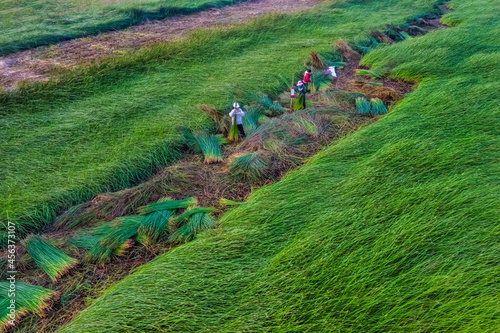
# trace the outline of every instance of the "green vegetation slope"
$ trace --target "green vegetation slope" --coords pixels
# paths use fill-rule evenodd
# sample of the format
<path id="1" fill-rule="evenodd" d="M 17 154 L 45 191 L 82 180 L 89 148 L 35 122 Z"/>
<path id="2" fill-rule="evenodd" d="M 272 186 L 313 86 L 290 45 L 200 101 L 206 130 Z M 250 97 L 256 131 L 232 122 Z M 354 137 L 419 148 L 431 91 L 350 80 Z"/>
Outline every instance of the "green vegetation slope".
<path id="1" fill-rule="evenodd" d="M 172 15 L 187 14 L 203 10 L 212 7 L 219 7 L 239 2 L 235 0 L 66 0 L 62 1 L 54 0 L 7 0 L 0 3 L 0 56 L 25 49 L 91 34 L 96 34 L 103 31 L 122 29 L 132 25 L 140 23 L 146 19 L 162 19 Z"/>
<path id="2" fill-rule="evenodd" d="M 18 223 L 18 237 L 30 230 L 36 230 L 51 222 L 60 209 L 89 199 L 101 192 L 123 188 L 149 176 L 156 168 L 169 163 L 178 154 L 175 148 L 179 137 L 175 129 L 180 125 L 195 128 L 209 126 L 209 120 L 195 106 L 199 103 L 210 104 L 222 109 L 230 105 L 243 92 L 252 93 L 263 91 L 270 93 L 283 89 L 292 71 L 300 70 L 310 51 L 330 51 L 332 43 L 340 37 L 350 39 L 361 39 L 371 30 L 383 28 L 386 23 L 403 24 L 406 18 L 432 10 L 433 0 L 390 0 L 358 4 L 348 1 L 328 1 L 305 13 L 289 15 L 272 15 L 229 29 L 196 32 L 184 40 L 148 48 L 126 56 L 110 59 L 90 68 L 84 68 L 65 74 L 60 81 L 24 87 L 17 92 L 0 94 L 0 207 L 0 222 L 9 219 Z"/>
<path id="3" fill-rule="evenodd" d="M 376 50 L 365 58 L 363 62 L 377 66 L 394 66 L 393 76 L 409 80 L 418 80 L 419 86 L 390 113 L 378 122 L 330 147 L 278 183 L 258 190 L 248 202 L 223 216 L 220 228 L 149 263 L 111 289 L 60 332 L 223 332 L 443 332 L 495 332 L 499 326 L 498 292 L 499 280 L 498 250 L 500 205 L 500 108 L 498 101 L 500 70 L 500 3 L 483 0 L 454 0 L 451 4 L 456 11 L 445 16 L 444 21 L 453 26 L 406 42 Z"/>

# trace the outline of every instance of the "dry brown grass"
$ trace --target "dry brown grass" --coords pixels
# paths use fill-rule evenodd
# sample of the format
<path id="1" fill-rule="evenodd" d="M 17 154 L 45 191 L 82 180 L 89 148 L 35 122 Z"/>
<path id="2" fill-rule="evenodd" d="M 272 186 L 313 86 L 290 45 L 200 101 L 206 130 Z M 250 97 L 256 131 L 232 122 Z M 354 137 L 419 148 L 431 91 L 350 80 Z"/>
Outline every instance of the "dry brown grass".
<path id="1" fill-rule="evenodd" d="M 382 32 L 377 30 L 369 32 L 369 36 L 374 38 L 380 43 L 384 43 L 389 45 L 394 43 L 394 41 L 392 39 Z"/>
<path id="2" fill-rule="evenodd" d="M 311 58 L 310 62 L 312 66 L 318 69 L 327 69 L 328 67 L 328 66 L 321 58 L 316 52 L 310 52 L 310 56 Z"/>
<path id="3" fill-rule="evenodd" d="M 357 52 L 352 49 L 345 40 L 341 39 L 337 40 L 333 45 L 334 49 L 342 55 L 345 59 L 346 60 L 350 62 L 354 62 L 358 63 L 361 58 L 361 55 Z"/>

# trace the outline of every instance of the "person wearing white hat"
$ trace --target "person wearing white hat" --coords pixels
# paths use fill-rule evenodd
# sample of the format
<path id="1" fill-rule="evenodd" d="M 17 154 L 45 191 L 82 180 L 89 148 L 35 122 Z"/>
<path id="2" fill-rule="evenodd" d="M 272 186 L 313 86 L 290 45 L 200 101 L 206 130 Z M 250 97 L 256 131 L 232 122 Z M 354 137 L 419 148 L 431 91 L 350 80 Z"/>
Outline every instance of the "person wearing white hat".
<path id="1" fill-rule="evenodd" d="M 239 131 L 242 137 L 245 138 L 246 134 L 245 134 L 242 122 L 242 117 L 245 116 L 245 112 L 241 109 L 239 104 L 234 102 L 233 106 L 233 110 L 229 113 L 229 115 L 232 119 L 232 123 L 234 124 L 235 116 L 236 118 L 236 124 Z"/>
<path id="2" fill-rule="evenodd" d="M 306 97 L 307 89 L 303 82 L 302 81 L 298 81 L 297 86 L 297 90 L 299 94 L 299 96 L 297 100 L 297 103 L 301 103 L 302 104 L 301 106 L 304 110 L 306 107 Z M 300 108 L 300 106 L 297 107 Z"/>

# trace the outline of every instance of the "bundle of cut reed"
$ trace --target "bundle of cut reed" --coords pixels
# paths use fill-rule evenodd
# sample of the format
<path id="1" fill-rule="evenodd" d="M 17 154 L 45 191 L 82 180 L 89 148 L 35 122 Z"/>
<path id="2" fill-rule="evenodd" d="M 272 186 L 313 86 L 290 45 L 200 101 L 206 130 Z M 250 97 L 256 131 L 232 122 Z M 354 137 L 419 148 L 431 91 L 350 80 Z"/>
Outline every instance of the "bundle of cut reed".
<path id="1" fill-rule="evenodd" d="M 43 316 L 50 307 L 53 299 L 57 297 L 59 293 L 39 286 L 32 285 L 21 281 L 16 281 L 15 286 L 15 316 L 14 321 L 18 320 L 23 316 L 30 312 L 38 315 Z M 6 298 L 11 288 L 10 282 L 4 281 L 0 283 L 0 325 L 2 330 L 8 327 L 10 318 L 8 315 L 11 311 L 8 307 L 11 303 L 10 298 Z"/>
<path id="2" fill-rule="evenodd" d="M 26 250 L 34 261 L 51 279 L 54 282 L 60 277 L 73 267 L 78 264 L 77 260 L 69 256 L 59 249 L 55 247 L 46 240 L 37 235 L 30 235 L 22 242 L 26 249 Z"/>
<path id="3" fill-rule="evenodd" d="M 171 207 L 172 208 L 160 209 L 161 205 L 156 205 L 156 210 L 150 212 L 144 217 L 143 221 L 138 230 L 138 240 L 142 243 L 146 245 L 152 244 L 158 241 L 163 236 L 168 234 L 169 223 L 170 219 L 175 213 L 178 208 L 187 208 L 196 201 L 191 198 L 183 200 L 171 200 L 167 198 L 159 200 L 156 204 L 167 202 L 162 208 Z M 143 206 L 142 211 L 146 210 Z"/>
<path id="4" fill-rule="evenodd" d="M 360 114 L 365 115 L 369 115 L 371 111 L 370 103 L 363 97 L 358 97 L 355 102 L 356 104 L 357 112 Z"/>
<path id="5" fill-rule="evenodd" d="M 231 206 L 237 206 L 242 204 L 245 202 L 238 202 L 224 198 L 221 198 L 219 201 L 219 202 L 222 207 Z"/>
<path id="6" fill-rule="evenodd" d="M 233 117 L 232 121 L 231 126 L 228 133 L 228 141 L 233 142 L 234 142 L 238 141 L 239 137 L 239 133 L 236 122 L 236 117 Z"/>
<path id="7" fill-rule="evenodd" d="M 130 239 L 136 235 L 139 227 L 143 223 L 144 216 L 126 216 L 118 218 L 112 222 L 110 222 L 110 230 L 101 237 L 96 245 L 90 249 L 86 256 L 86 261 L 103 264 L 111 260 L 111 256 L 121 256 L 131 245 Z"/>
<path id="8" fill-rule="evenodd" d="M 138 240 L 143 244 L 147 245 L 156 243 L 163 236 L 168 234 L 169 221 L 171 217 L 175 215 L 175 210 L 165 210 L 161 211 L 158 211 L 151 213 L 145 217 L 143 221 L 138 230 Z"/>
<path id="9" fill-rule="evenodd" d="M 382 115 L 387 113 L 387 109 L 383 102 L 383 101 L 378 98 L 374 98 L 370 100 L 371 106 L 371 114 L 374 115 Z"/>
<path id="10" fill-rule="evenodd" d="M 196 141 L 205 157 L 204 162 L 208 164 L 212 163 L 221 162 L 223 159 L 222 153 L 220 147 L 221 141 L 222 143 L 221 137 L 211 134 L 205 132 L 201 132 L 194 135 Z"/>
<path id="11" fill-rule="evenodd" d="M 229 171 L 231 176 L 235 181 L 239 181 L 251 183 L 257 181 L 266 177 L 266 171 L 268 167 L 268 163 L 260 154 L 256 153 L 252 153 L 236 157 L 231 163 L 229 167 Z"/>
<path id="12" fill-rule="evenodd" d="M 187 208 L 196 204 L 197 200 L 193 196 L 185 199 L 179 200 L 167 200 L 159 200 L 158 202 L 143 206 L 139 208 L 139 213 L 142 215 L 146 215 L 152 213 L 152 212 L 170 210 L 183 209 Z"/>
<path id="13" fill-rule="evenodd" d="M 88 250 L 96 246 L 101 238 L 105 235 L 111 233 L 112 229 L 111 223 L 107 222 L 102 225 L 87 231 L 87 230 L 84 231 L 82 230 L 68 240 L 69 244 L 77 247 L 78 248 L 86 249 Z"/>
<path id="14" fill-rule="evenodd" d="M 377 71 L 365 69 L 356 69 L 356 75 L 359 76 L 369 76 L 375 79 L 380 77 L 380 73 L 377 72 Z"/>
<path id="15" fill-rule="evenodd" d="M 216 221 L 208 214 L 216 210 L 213 208 L 205 208 L 197 207 L 183 213 L 176 218 L 175 221 L 178 228 L 169 238 L 169 241 L 173 243 L 182 243 L 187 242 L 193 240 L 196 235 L 197 234 L 202 231 L 210 229 L 215 227 Z"/>
<path id="16" fill-rule="evenodd" d="M 385 77 L 391 72 L 391 68 L 387 67 L 378 67 L 380 68 L 364 69 L 357 69 L 356 71 L 356 75 L 361 76 L 369 76 L 374 79 L 380 79 Z"/>
<path id="17" fill-rule="evenodd" d="M 293 110 L 298 110 L 303 108 L 304 101 L 305 99 L 305 95 L 303 94 L 298 94 L 298 96 L 295 100 L 293 106 Z"/>

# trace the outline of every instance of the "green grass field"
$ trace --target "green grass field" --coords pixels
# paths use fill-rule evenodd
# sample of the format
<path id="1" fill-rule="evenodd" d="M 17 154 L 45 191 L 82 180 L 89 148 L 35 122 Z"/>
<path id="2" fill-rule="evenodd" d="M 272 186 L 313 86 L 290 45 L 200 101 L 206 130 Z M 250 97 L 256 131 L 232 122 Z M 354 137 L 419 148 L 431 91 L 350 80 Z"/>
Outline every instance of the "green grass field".
<path id="1" fill-rule="evenodd" d="M 0 56 L 21 50 L 86 35 L 96 34 L 103 31 L 122 29 L 129 26 L 140 23 L 147 18 L 151 20 L 156 19 L 162 19 L 171 15 L 186 14 L 204 10 L 210 7 L 219 7 L 238 2 L 237 0 L 67 0 L 63 1 L 51 0 L 9 0 L 0 2 L 0 52 Z"/>
<path id="2" fill-rule="evenodd" d="M 343 1 L 325 2 L 315 9 L 303 14 L 269 16 L 231 29 L 196 32 L 183 41 L 152 47 L 121 58 L 111 58 L 99 65 L 66 73 L 60 82 L 28 86 L 13 93 L 0 95 L 0 145 L 1 183 L 0 188 L 1 220 L 9 219 L 18 222 L 19 236 L 30 230 L 36 230 L 51 222 L 58 210 L 88 199 L 103 191 L 126 187 L 151 174 L 154 169 L 169 163 L 176 156 L 175 144 L 179 138 L 175 128 L 180 125 L 196 128 L 210 125 L 208 119 L 194 106 L 199 103 L 212 104 L 219 108 L 228 107 L 241 92 L 276 91 L 284 88 L 281 77 L 289 77 L 294 70 L 302 70 L 304 61 L 311 50 L 330 51 L 332 43 L 340 37 L 350 39 L 363 38 L 368 31 L 383 28 L 385 23 L 402 24 L 408 17 L 432 10 L 433 0 L 406 1 L 392 0 L 358 5 Z"/>
<path id="3" fill-rule="evenodd" d="M 498 264 L 500 200 L 500 108 L 498 101 L 500 70 L 500 3 L 484 0 L 452 0 L 454 11 L 442 19 L 453 27 L 373 51 L 362 62 L 376 66 L 391 66 L 393 77 L 418 81 L 418 89 L 406 97 L 394 110 L 377 122 L 329 147 L 278 183 L 256 191 L 247 203 L 226 214 L 220 222 L 220 228 L 155 259 L 116 285 L 60 332 L 443 332 L 498 332 L 500 313 L 498 306 L 499 268 Z M 382 2 L 372 1 L 363 8 L 346 8 L 371 22 Z M 388 1 L 405 6 L 404 1 Z M 399 7 L 393 7 L 395 13 L 402 12 Z"/>

